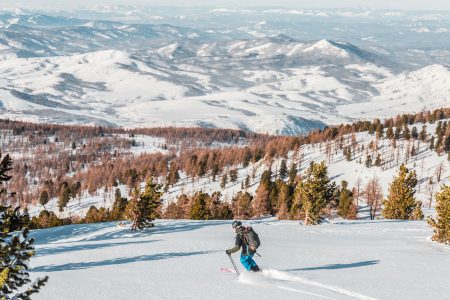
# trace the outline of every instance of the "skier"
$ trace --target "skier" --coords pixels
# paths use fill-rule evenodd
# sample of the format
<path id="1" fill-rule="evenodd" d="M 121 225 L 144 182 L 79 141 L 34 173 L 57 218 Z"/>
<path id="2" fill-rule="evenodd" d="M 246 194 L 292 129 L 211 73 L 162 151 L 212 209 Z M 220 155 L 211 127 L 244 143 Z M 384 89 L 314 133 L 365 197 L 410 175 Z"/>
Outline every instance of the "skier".
<path id="1" fill-rule="evenodd" d="M 256 272 L 262 271 L 261 270 L 253 259 L 253 257 L 256 252 L 256 248 L 259 247 L 260 243 L 258 235 L 253 230 L 251 227 L 243 227 L 241 222 L 236 220 L 232 222 L 232 226 L 235 230 L 236 234 L 235 247 L 230 249 L 226 250 L 226 254 L 229 255 L 238 251 L 242 246 L 242 253 L 241 251 L 240 261 L 246 270 Z"/>

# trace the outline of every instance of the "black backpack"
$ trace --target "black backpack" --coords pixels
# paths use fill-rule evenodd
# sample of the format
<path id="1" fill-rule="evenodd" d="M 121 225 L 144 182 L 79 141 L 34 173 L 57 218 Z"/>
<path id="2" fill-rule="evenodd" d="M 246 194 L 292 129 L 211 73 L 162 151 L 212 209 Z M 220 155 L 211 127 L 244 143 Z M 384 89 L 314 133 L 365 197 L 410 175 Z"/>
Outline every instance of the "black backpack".
<path id="1" fill-rule="evenodd" d="M 255 250 L 261 245 L 260 240 L 258 234 L 254 231 L 252 227 L 245 227 L 243 231 L 245 241 L 247 245 L 248 245 Z"/>

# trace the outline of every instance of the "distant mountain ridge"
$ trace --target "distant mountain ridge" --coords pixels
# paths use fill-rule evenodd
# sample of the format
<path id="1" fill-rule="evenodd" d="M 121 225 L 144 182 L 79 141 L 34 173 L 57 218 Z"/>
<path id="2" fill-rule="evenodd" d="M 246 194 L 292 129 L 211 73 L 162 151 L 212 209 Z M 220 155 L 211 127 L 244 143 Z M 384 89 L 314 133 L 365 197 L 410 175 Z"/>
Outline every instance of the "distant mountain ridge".
<path id="1" fill-rule="evenodd" d="M 445 106 L 450 95 L 450 72 L 448 67 L 436 64 L 411 71 L 387 56 L 371 52 L 346 42 L 323 39 L 303 42 L 285 35 L 276 35 L 272 37 L 236 37 L 234 32 L 218 36 L 218 31 L 190 29 L 169 25 L 133 24 L 40 15 L 4 15 L 0 16 L 0 110 L 4 117 L 47 122 L 136 127 L 145 126 L 190 126 L 232 128 L 279 134 L 297 134 L 340 123 L 432 109 Z"/>

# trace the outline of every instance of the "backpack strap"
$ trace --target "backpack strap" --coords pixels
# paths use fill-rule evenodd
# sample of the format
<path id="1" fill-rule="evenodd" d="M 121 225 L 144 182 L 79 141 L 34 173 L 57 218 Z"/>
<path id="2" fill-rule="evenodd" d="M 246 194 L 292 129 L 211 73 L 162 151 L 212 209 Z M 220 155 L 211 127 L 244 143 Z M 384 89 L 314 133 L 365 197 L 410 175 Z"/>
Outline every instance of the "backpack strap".
<path id="1" fill-rule="evenodd" d="M 243 240 L 246 245 L 249 245 L 250 243 L 249 239 L 248 234 L 252 229 L 251 227 L 244 227 L 242 233 L 243 231 Z"/>

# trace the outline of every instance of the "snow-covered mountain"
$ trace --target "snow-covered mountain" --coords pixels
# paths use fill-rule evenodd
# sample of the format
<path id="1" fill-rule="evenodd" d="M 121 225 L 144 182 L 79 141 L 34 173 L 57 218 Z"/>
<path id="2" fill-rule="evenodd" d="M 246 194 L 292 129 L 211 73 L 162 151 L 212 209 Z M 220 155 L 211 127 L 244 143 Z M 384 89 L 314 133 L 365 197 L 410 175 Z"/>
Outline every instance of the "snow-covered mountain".
<path id="1" fill-rule="evenodd" d="M 404 112 L 413 112 L 445 106 L 449 96 L 450 70 L 444 66 L 435 65 L 415 71 L 401 71 L 386 58 L 366 51 L 347 43 L 324 40 L 308 42 L 301 42 L 283 37 L 237 40 L 207 43 L 192 42 L 174 43 L 143 51 L 131 51 L 107 50 L 62 56 L 21 58 L 8 58 L 0 61 L 0 106 L 4 117 L 63 123 L 93 123 L 134 127 L 139 126 L 195 126 L 241 128 L 259 132 L 294 134 L 329 125 L 365 118 L 390 116 Z"/>
<path id="2" fill-rule="evenodd" d="M 222 26 L 195 29 L 165 24 L 130 23 L 21 12 L 0 12 L 0 108 L 3 117 L 61 123 L 101 124 L 133 127 L 142 126 L 192 126 L 238 128 L 261 132 L 284 134 L 302 133 L 328 125 L 376 117 L 383 117 L 445 106 L 449 94 L 450 71 L 445 65 L 415 66 L 396 61 L 388 52 L 367 50 L 347 42 L 327 39 L 301 41 L 283 34 L 257 37 L 240 29 L 232 28 L 227 30 Z"/>

